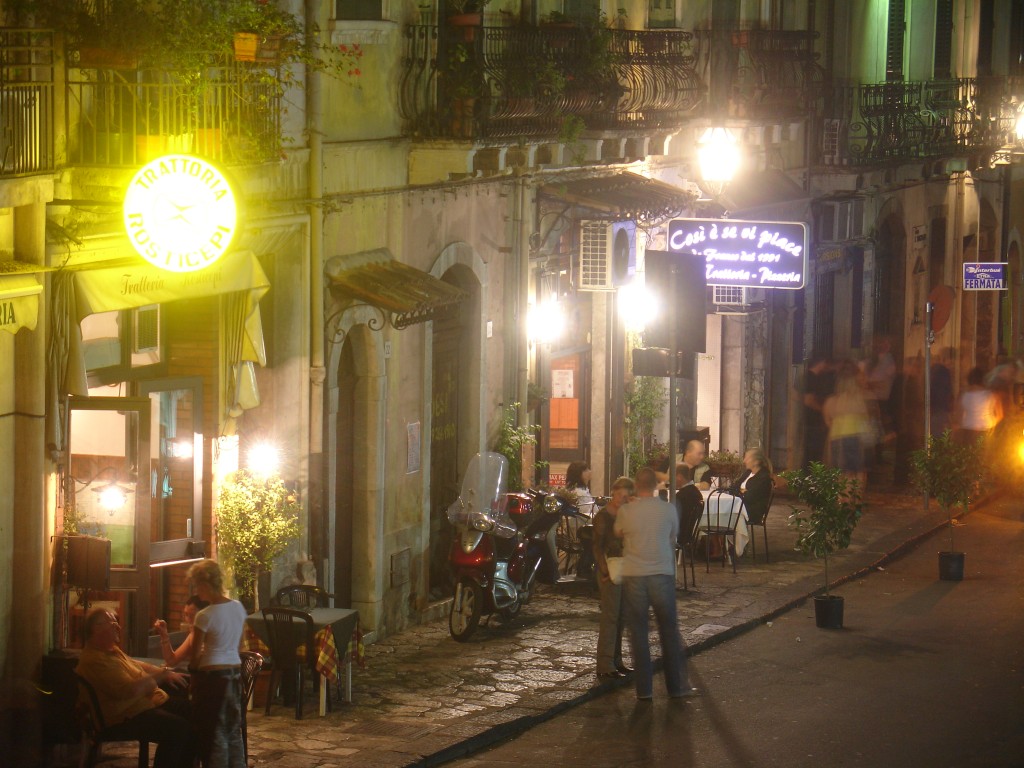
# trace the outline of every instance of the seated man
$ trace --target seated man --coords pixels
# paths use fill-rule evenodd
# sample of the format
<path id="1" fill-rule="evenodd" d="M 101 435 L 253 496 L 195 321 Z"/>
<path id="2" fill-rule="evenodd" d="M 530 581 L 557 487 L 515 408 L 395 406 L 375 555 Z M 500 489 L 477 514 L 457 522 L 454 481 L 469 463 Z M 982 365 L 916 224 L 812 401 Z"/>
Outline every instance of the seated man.
<path id="1" fill-rule="evenodd" d="M 681 462 L 690 468 L 692 475 L 692 481 L 698 490 L 706 491 L 711 489 L 711 477 L 709 465 L 704 461 L 706 453 L 703 441 L 694 439 L 687 441 Z"/>
<path id="2" fill-rule="evenodd" d="M 83 629 L 85 646 L 75 671 L 93 686 L 107 727 L 105 737 L 128 740 L 143 739 L 158 744 L 153 768 L 192 768 L 195 754 L 188 700 L 182 697 L 170 697 L 159 685 L 187 689 L 187 678 L 169 669 L 155 666 L 130 658 L 117 646 L 120 641 L 120 627 L 114 614 L 104 608 L 96 608 L 87 615 Z"/>

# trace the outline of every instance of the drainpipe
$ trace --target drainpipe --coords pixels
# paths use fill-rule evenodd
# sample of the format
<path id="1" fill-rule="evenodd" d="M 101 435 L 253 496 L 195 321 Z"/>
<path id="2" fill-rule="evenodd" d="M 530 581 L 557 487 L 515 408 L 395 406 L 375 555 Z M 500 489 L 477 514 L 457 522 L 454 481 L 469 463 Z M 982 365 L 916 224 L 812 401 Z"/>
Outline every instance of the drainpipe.
<path id="1" fill-rule="evenodd" d="M 328 570 L 327 522 L 325 518 L 323 436 L 325 363 L 324 344 L 323 229 L 322 211 L 323 185 L 323 157 L 321 72 L 307 66 L 306 73 L 306 118 L 309 147 L 308 177 L 310 252 L 310 375 L 309 440 L 309 477 L 308 488 L 310 556 L 320 572 L 319 581 L 327 584 Z M 318 43 L 318 21 L 320 13 L 320 0 L 305 0 L 306 36 L 310 43 Z"/>
<path id="2" fill-rule="evenodd" d="M 527 408 L 529 373 L 528 358 L 527 317 L 530 271 L 530 260 L 529 247 L 532 224 L 531 209 L 529 204 L 530 188 L 525 176 L 518 179 L 518 241 L 514 250 L 518 263 L 518 282 L 516 327 L 518 331 L 515 335 L 517 346 L 516 353 L 517 375 L 516 385 L 517 399 L 520 404 L 518 415 L 520 425 L 525 426 L 528 422 Z"/>

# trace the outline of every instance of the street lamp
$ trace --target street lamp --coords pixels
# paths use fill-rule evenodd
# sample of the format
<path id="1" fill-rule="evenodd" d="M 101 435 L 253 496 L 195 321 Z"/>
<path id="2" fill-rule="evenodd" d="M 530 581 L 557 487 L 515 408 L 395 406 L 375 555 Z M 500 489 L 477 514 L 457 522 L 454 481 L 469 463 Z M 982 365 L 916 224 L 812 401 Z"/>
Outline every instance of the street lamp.
<path id="1" fill-rule="evenodd" d="M 565 312 L 563 306 L 554 297 L 529 306 L 527 319 L 528 337 L 531 342 L 544 344 L 556 341 L 564 335 L 566 324 Z"/>
<path id="2" fill-rule="evenodd" d="M 720 194 L 726 184 L 734 178 L 741 164 L 739 146 L 735 136 L 728 128 L 717 126 L 707 128 L 698 141 L 697 150 L 697 157 L 700 176 L 700 186 L 713 197 Z"/>

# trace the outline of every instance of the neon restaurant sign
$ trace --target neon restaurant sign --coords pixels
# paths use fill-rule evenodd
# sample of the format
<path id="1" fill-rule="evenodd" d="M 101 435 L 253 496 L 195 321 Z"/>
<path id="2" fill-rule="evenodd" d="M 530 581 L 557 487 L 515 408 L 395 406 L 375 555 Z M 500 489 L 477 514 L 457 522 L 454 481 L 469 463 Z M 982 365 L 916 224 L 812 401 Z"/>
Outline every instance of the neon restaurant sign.
<path id="1" fill-rule="evenodd" d="M 129 239 L 137 253 L 156 267 L 173 272 L 190 272 L 203 269 L 218 260 L 228 249 L 237 227 L 237 212 L 235 196 L 230 184 L 221 171 L 203 159 L 187 155 L 166 155 L 151 161 L 137 172 L 129 184 L 123 207 L 125 225 Z"/>
<path id="2" fill-rule="evenodd" d="M 799 222 L 763 222 L 722 219 L 676 219 L 669 222 L 668 251 L 704 258 L 706 281 L 708 286 L 736 286 L 758 288 L 800 289 L 804 287 L 807 268 L 807 226 Z"/>

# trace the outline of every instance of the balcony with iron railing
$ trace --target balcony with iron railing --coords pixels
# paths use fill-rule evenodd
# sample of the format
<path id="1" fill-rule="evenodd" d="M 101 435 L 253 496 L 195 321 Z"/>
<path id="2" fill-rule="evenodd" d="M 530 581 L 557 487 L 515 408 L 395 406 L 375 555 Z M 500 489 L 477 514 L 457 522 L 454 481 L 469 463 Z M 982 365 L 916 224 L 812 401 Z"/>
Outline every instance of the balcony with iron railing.
<path id="1" fill-rule="evenodd" d="M 589 131 L 673 131 L 704 100 L 705 88 L 695 72 L 690 33 L 679 30 L 603 30 L 595 36 L 591 30 L 559 27 L 478 27 L 470 34 L 453 32 L 446 26 L 414 25 L 406 27 L 400 91 L 400 107 L 408 134 L 420 139 L 505 140 L 520 138 L 556 140 Z"/>
<path id="2" fill-rule="evenodd" d="M 230 165 L 261 163 L 279 158 L 282 150 L 281 117 L 281 87 L 272 69 L 234 61 L 229 57 L 211 57 L 211 64 L 198 76 L 184 76 L 171 70 L 126 68 L 110 66 L 68 67 L 66 86 L 68 160 L 71 164 L 122 166 L 138 165 L 165 153 L 192 153 L 218 163 Z"/>
<path id="3" fill-rule="evenodd" d="M 55 163 L 53 119 L 54 87 L 54 49 L 52 32 L 45 30 L 2 28 L 0 32 L 0 177 L 10 177 L 52 171 Z"/>
<path id="4" fill-rule="evenodd" d="M 821 133 L 820 162 L 825 165 L 858 166 L 992 153 L 1012 139 L 1015 112 L 1010 104 L 1011 82 L 1005 77 L 989 77 L 851 85 L 832 88 L 825 95 Z"/>
<path id="5" fill-rule="evenodd" d="M 704 80 L 710 82 L 715 73 L 720 77 L 728 77 L 727 103 L 716 105 L 717 111 L 734 118 L 768 121 L 779 121 L 804 117 L 813 110 L 823 91 L 824 71 L 819 62 L 820 54 L 815 48 L 817 33 L 805 30 L 746 29 L 712 29 L 695 31 L 695 48 L 698 72 Z"/>

